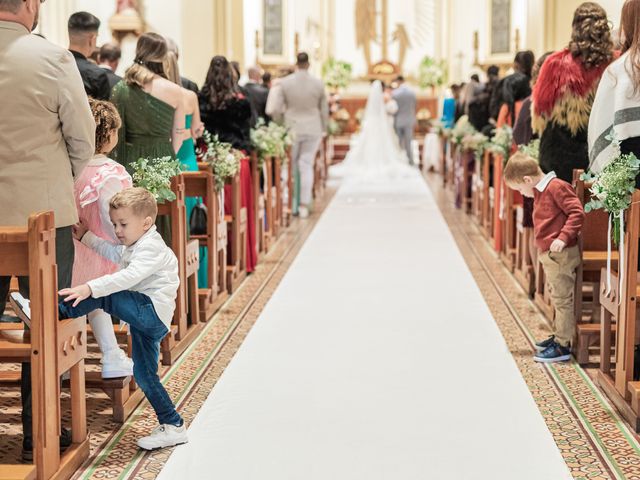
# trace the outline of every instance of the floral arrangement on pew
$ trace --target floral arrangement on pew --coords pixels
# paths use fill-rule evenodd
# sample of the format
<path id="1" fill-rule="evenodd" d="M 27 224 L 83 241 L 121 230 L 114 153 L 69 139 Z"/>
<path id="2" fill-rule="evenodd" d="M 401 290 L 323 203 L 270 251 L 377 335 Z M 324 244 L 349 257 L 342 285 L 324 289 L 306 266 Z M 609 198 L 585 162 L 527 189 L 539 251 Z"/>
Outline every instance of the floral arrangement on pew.
<path id="1" fill-rule="evenodd" d="M 131 164 L 133 182 L 134 186 L 144 188 L 153 194 L 158 203 L 170 202 L 176 199 L 176 195 L 171 189 L 171 178 L 179 174 L 183 171 L 183 167 L 180 161 L 173 159 L 169 156 L 157 158 L 141 158 Z"/>
<path id="2" fill-rule="evenodd" d="M 479 132 L 475 131 L 475 133 L 465 136 L 462 140 L 462 146 L 464 150 L 473 151 L 476 161 L 481 161 L 485 150 L 489 140 L 487 136 Z"/>
<path id="3" fill-rule="evenodd" d="M 536 160 L 539 160 L 540 140 L 538 139 L 532 139 L 528 144 L 519 146 L 519 151 L 523 153 Z"/>
<path id="4" fill-rule="evenodd" d="M 288 147 L 292 145 L 293 139 L 291 132 L 287 127 L 279 125 L 275 122 L 271 122 L 267 124 L 260 118 L 255 127 L 250 132 L 252 144 L 257 150 L 261 166 L 267 157 L 274 156 L 279 158 L 282 163 L 286 163 L 287 159 L 286 152 Z"/>
<path id="5" fill-rule="evenodd" d="M 496 129 L 494 134 L 487 146 L 487 150 L 491 152 L 502 156 L 505 164 L 511 154 L 511 150 L 513 138 L 513 132 L 511 126 L 505 125 L 500 128 Z"/>
<path id="6" fill-rule="evenodd" d="M 322 66 L 322 77 L 325 84 L 332 90 L 337 91 L 338 89 L 345 88 L 349 85 L 352 75 L 352 65 L 348 62 L 337 60 L 332 57 L 327 59 Z"/>
<path id="7" fill-rule="evenodd" d="M 588 212 L 599 209 L 603 209 L 607 212 L 614 227 L 613 232 L 613 238 L 616 244 L 619 244 L 624 229 L 623 225 L 624 211 L 628 209 L 631 203 L 632 194 L 635 190 L 635 180 L 640 170 L 640 160 L 633 153 L 622 154 L 620 150 L 620 142 L 614 135 L 610 135 L 605 138 L 612 142 L 613 148 L 612 159 L 598 174 L 584 173 L 580 179 L 593 184 L 590 188 L 592 198 L 585 206 L 585 211 Z"/>
<path id="8" fill-rule="evenodd" d="M 236 149 L 233 149 L 231 144 L 220 141 L 217 135 L 212 135 L 206 129 L 202 136 L 206 148 L 198 147 L 198 156 L 211 167 L 214 178 L 216 191 L 219 192 L 223 189 L 227 179 L 232 178 L 240 171 L 240 162 L 244 154 Z"/>
<path id="9" fill-rule="evenodd" d="M 470 123 L 467 115 L 462 115 L 451 130 L 451 142 L 457 145 L 462 145 L 463 140 L 465 137 L 474 135 L 477 132 L 471 123 Z"/>
<path id="10" fill-rule="evenodd" d="M 611 243 L 612 237 L 615 244 L 619 246 L 620 286 L 622 292 L 622 281 L 624 274 L 624 213 L 630 206 L 637 176 L 640 172 L 640 160 L 633 153 L 621 154 L 619 139 L 613 133 L 604 138 L 612 142 L 613 149 L 610 162 L 598 174 L 584 173 L 580 178 L 586 182 L 592 182 L 590 189 L 593 198 L 585 205 L 585 212 L 589 212 L 594 210 L 603 209 L 609 214 L 608 238 L 607 273 L 608 282 L 607 287 L 607 295 L 611 289 Z"/>

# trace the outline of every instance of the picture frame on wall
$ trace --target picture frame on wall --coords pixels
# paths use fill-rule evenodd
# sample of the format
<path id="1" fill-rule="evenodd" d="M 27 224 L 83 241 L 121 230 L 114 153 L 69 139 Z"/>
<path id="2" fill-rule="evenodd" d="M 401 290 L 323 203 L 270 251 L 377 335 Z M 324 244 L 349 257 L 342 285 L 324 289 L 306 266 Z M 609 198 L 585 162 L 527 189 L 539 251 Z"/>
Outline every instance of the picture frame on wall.
<path id="1" fill-rule="evenodd" d="M 285 63 L 288 57 L 289 51 L 289 46 L 287 43 L 287 34 L 286 30 L 287 20 L 286 14 L 287 8 L 287 0 L 262 0 L 262 20 L 261 39 L 259 51 L 259 62 L 266 64 L 278 64 Z"/>
<path id="2" fill-rule="evenodd" d="M 511 62 L 515 53 L 514 51 L 512 29 L 513 25 L 512 16 L 512 0 L 487 0 L 489 9 L 488 22 L 488 48 L 485 63 L 506 64 Z"/>

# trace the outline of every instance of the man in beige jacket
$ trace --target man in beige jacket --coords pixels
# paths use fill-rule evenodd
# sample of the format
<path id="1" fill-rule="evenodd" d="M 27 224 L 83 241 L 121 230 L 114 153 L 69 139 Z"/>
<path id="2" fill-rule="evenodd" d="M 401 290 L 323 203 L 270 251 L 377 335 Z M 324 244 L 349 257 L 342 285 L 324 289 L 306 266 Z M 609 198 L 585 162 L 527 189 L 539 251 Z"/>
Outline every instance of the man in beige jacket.
<path id="1" fill-rule="evenodd" d="M 40 0 L 0 0 L 0 97 L 2 101 L 2 114 L 0 120 L 0 226 L 26 226 L 29 214 L 51 210 L 55 213 L 56 228 L 56 252 L 59 288 L 70 287 L 74 250 L 71 228 L 78 220 L 74 194 L 73 177 L 78 174 L 94 154 L 95 125 L 78 69 L 71 53 L 31 33 L 38 20 Z M 23 457 L 28 460 L 32 454 L 31 394 L 30 366 L 23 363 L 22 387 L 23 416 Z M 10 278 L 0 277 L 0 315 L 4 310 Z M 28 296 L 28 278 L 20 278 L 21 294 Z M 60 443 L 68 443 L 66 434 Z"/>
<path id="2" fill-rule="evenodd" d="M 284 114 L 285 124 L 290 127 L 294 135 L 294 143 L 292 149 L 292 160 L 294 171 L 300 174 L 300 199 L 299 214 L 302 219 L 308 217 L 312 196 L 314 177 L 315 158 L 328 125 L 328 105 L 323 82 L 309 73 L 309 59 L 306 53 L 302 52 L 297 55 L 296 72 L 282 79 L 270 92 L 267 101 L 266 114 L 276 118 Z"/>

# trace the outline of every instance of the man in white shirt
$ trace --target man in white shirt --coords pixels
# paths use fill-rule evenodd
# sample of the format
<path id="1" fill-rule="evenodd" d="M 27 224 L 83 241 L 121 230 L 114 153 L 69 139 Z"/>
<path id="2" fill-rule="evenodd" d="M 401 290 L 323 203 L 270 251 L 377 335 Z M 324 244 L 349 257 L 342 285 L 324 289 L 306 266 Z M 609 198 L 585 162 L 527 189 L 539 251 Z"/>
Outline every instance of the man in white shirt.
<path id="1" fill-rule="evenodd" d="M 138 440 L 138 447 L 149 450 L 187 443 L 186 427 L 169 396 L 161 383 L 157 373 L 160 347 L 160 343 L 169 331 L 175 307 L 175 301 L 179 285 L 178 262 L 173 252 L 167 246 L 154 225 L 157 214 L 157 204 L 152 194 L 143 188 L 128 188 L 115 195 L 110 202 L 110 216 L 120 245 L 115 245 L 95 235 L 80 224 L 74 228 L 74 237 L 106 258 L 120 265 L 120 270 L 72 288 L 63 289 L 58 293 L 65 298 L 59 305 L 60 319 L 81 317 L 99 308 L 129 324 L 131 337 L 134 378 L 154 409 L 160 424 L 151 434 Z M 18 298 L 12 296 L 12 302 L 21 316 L 28 317 L 28 306 Z"/>

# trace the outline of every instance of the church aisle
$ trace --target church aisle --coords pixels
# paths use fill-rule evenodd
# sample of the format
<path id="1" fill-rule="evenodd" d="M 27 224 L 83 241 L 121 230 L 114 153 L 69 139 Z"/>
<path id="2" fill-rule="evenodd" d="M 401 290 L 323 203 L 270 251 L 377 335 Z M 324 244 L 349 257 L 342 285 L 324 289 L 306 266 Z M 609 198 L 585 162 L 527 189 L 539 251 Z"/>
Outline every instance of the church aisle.
<path id="1" fill-rule="evenodd" d="M 485 479 L 562 479 L 571 477 L 484 300 L 423 180 L 417 176 L 392 184 L 368 186 L 354 184 L 344 185 L 318 224 L 263 313 L 189 428 L 190 443 L 175 450 L 159 478 L 280 479 Z"/>

